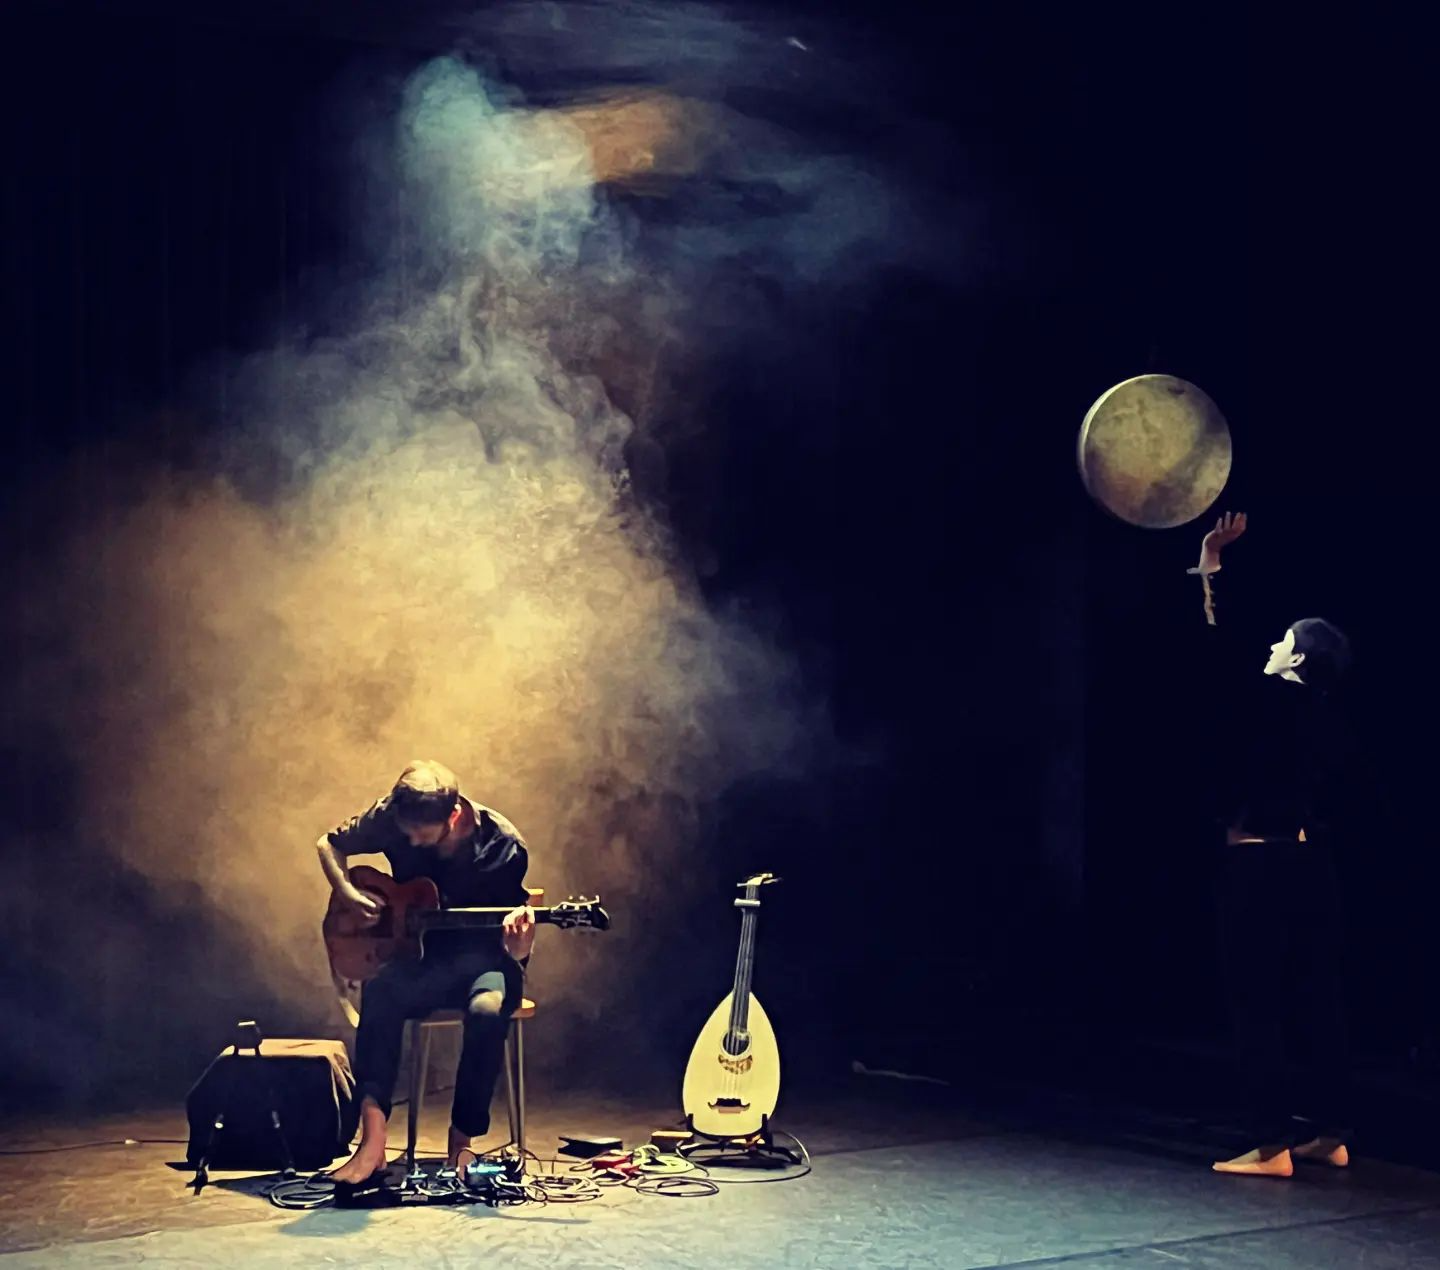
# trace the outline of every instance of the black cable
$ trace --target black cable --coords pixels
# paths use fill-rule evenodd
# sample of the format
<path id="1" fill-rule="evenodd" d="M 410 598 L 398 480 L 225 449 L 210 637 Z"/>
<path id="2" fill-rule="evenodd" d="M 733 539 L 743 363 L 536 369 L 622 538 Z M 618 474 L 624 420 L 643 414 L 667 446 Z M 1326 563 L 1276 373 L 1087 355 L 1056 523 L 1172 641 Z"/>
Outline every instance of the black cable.
<path id="1" fill-rule="evenodd" d="M 336 1184 L 333 1178 L 321 1173 L 317 1173 L 312 1176 L 281 1181 L 272 1186 L 267 1193 L 271 1203 L 278 1207 L 290 1209 L 313 1209 L 325 1206 L 334 1202 Z"/>
<path id="2" fill-rule="evenodd" d="M 550 1163 L 552 1166 L 551 1173 L 556 1172 L 554 1166 L 561 1162 L 554 1157 L 542 1158 L 532 1150 L 527 1148 L 522 1152 L 525 1157 L 537 1164 Z"/>
<path id="3" fill-rule="evenodd" d="M 765 1160 L 768 1151 L 763 1144 L 751 1149 L 732 1147 L 730 1143 L 700 1141 L 680 1147 L 681 1158 L 692 1161 L 697 1157 L 703 1164 L 713 1167 L 756 1167 L 756 1160 Z M 780 1131 L 798 1147 L 802 1158 L 800 1165 L 788 1165 L 799 1170 L 775 1177 L 714 1177 L 714 1181 L 723 1184 L 769 1184 L 793 1181 L 812 1173 L 813 1166 L 808 1150 L 795 1135 Z M 703 1154 L 710 1151 L 727 1153 L 724 1154 Z M 779 1158 L 772 1151 L 771 1158 Z"/>
<path id="4" fill-rule="evenodd" d="M 654 1195 L 672 1198 L 699 1198 L 719 1194 L 719 1187 L 714 1180 L 708 1177 L 687 1175 L 641 1178 L 634 1181 L 631 1187 L 637 1194 Z"/>

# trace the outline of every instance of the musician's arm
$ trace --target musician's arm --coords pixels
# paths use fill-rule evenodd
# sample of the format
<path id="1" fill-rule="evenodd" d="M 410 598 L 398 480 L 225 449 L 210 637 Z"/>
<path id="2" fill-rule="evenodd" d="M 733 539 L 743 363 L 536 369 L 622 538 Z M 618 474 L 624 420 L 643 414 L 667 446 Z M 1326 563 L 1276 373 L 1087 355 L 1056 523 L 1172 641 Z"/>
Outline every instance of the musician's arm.
<path id="1" fill-rule="evenodd" d="M 1233 707 L 1239 702 L 1242 665 L 1238 649 L 1249 644 L 1249 632 L 1243 600 L 1237 617 L 1235 604 L 1219 605 L 1216 590 L 1225 589 L 1233 602 L 1232 575 L 1228 575 L 1220 588 L 1216 585 L 1222 550 L 1245 532 L 1246 517 L 1225 514 L 1204 537 L 1197 566 L 1186 571 L 1199 579 L 1206 633 L 1198 648 L 1203 664 L 1197 668 L 1197 701 L 1205 703 L 1195 721 L 1205 735 L 1202 798 L 1211 816 L 1224 824 L 1230 841 L 1247 833 L 1239 827 L 1245 818 L 1242 775 L 1247 765 L 1244 752 L 1248 747 L 1244 728 L 1248 721 L 1234 717 Z"/>
<path id="2" fill-rule="evenodd" d="M 1209 661 L 1208 683 L 1202 678 L 1201 696 L 1208 704 L 1206 726 L 1209 738 L 1204 769 L 1207 801 L 1226 829 L 1227 842 L 1261 841 L 1267 817 L 1265 792 L 1269 785 L 1266 749 L 1270 738 L 1263 711 L 1269 696 L 1254 689 L 1260 684 L 1266 645 L 1277 629 L 1258 625 L 1255 615 L 1261 609 L 1278 611 L 1277 592 L 1285 583 L 1268 582 L 1262 592 L 1241 573 L 1230 573 L 1217 585 L 1222 550 L 1246 533 L 1246 516 L 1225 514 L 1205 536 L 1197 566 L 1186 571 L 1201 581 Z"/>
<path id="3" fill-rule="evenodd" d="M 315 845 L 321 868 L 335 893 L 352 905 L 365 912 L 379 912 L 377 903 L 351 883 L 346 859 L 351 855 L 382 854 L 387 845 L 393 845 L 394 831 L 387 812 L 387 800 L 381 799 L 360 815 L 351 818 L 319 838 Z"/>
<path id="4" fill-rule="evenodd" d="M 1244 535 L 1247 527 L 1247 516 L 1243 513 L 1226 513 L 1219 517 L 1214 527 L 1205 534 L 1202 541 L 1198 565 L 1188 570 L 1190 574 L 1199 576 L 1201 582 L 1206 620 L 1211 627 L 1217 626 L 1213 594 L 1214 576 L 1222 569 L 1221 558 L 1223 550 Z"/>
<path id="5" fill-rule="evenodd" d="M 349 877 L 348 869 L 341 854 L 332 843 L 328 834 L 321 836 L 316 843 L 316 850 L 322 870 L 334 891 L 348 897 L 348 892 L 354 889 Z"/>

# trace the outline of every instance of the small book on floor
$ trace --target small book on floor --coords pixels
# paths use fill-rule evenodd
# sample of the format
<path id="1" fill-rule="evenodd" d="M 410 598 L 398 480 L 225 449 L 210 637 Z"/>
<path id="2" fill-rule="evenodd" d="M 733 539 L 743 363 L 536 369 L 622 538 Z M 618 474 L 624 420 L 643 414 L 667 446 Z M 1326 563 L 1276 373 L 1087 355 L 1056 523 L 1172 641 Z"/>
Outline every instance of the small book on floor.
<path id="1" fill-rule="evenodd" d="M 618 1150 L 622 1145 L 621 1139 L 613 1136 L 590 1134 L 560 1134 L 561 1145 L 559 1149 L 561 1154 L 577 1158 L 588 1159 L 606 1152 Z"/>

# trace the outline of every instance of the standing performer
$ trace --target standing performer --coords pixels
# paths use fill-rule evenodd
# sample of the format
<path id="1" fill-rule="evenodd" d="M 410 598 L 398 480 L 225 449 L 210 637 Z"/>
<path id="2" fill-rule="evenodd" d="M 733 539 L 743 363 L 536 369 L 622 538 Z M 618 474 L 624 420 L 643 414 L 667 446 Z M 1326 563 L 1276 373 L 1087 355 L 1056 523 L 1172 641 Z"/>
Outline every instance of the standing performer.
<path id="1" fill-rule="evenodd" d="M 1258 638 L 1250 643 L 1212 590 L 1223 550 L 1246 532 L 1246 516 L 1225 514 L 1204 538 L 1197 568 L 1224 673 L 1218 692 L 1231 706 L 1223 733 L 1229 740 L 1215 750 L 1206 780 L 1216 783 L 1226 828 L 1221 909 L 1226 975 L 1239 1061 L 1250 1099 L 1248 1130 L 1257 1146 L 1236 1158 L 1214 1163 L 1217 1172 L 1290 1178 L 1296 1158 L 1344 1168 L 1348 1163 L 1348 1054 L 1341 957 L 1344 931 L 1336 872 L 1337 851 L 1354 831 L 1353 749 L 1341 693 L 1351 656 L 1345 635 L 1321 617 L 1295 621 L 1272 646 L 1263 670 L 1270 683 L 1258 684 Z M 1252 681 L 1262 690 L 1235 694 Z"/>
<path id="2" fill-rule="evenodd" d="M 461 796 L 455 774 L 437 762 L 419 760 L 407 766 L 391 790 L 366 810 L 320 838 L 316 844 L 321 865 L 336 894 L 370 925 L 377 921 L 384 901 L 353 886 L 344 860 L 358 854 L 384 854 L 398 883 L 425 876 L 435 882 L 443 906 L 513 907 L 499 931 L 436 931 L 427 936 L 423 960 L 390 962 L 364 986 L 355 1049 L 355 1076 L 361 1103 L 361 1140 L 353 1156 L 331 1175 L 339 1182 L 360 1184 L 385 1167 L 386 1127 L 399 1065 L 405 1021 L 445 1007 L 465 1010 L 463 1045 L 457 1072 L 448 1147 L 451 1167 L 475 1137 L 488 1132 L 490 1103 L 501 1066 L 509 1019 L 522 999 L 523 969 L 534 941 L 534 914 L 523 885 L 528 859 L 527 848 L 513 825 L 498 813 Z"/>

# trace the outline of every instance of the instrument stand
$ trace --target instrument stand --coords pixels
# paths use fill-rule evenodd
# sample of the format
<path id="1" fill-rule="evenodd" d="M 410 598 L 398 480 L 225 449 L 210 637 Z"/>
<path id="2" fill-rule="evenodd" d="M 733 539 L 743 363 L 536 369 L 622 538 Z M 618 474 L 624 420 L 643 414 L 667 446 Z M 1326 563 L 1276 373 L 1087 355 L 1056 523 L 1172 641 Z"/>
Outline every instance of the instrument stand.
<path id="1" fill-rule="evenodd" d="M 234 1085 L 232 1068 L 226 1087 L 226 1093 L 215 1116 L 203 1155 L 197 1164 L 195 1176 L 187 1185 L 192 1188 L 197 1196 L 209 1181 L 208 1168 L 215 1151 L 217 1137 L 223 1129 L 228 1111 L 229 1095 Z M 284 1161 L 282 1179 L 294 1179 L 297 1174 L 278 1110 L 278 1101 L 267 1077 L 265 1084 L 269 1105 L 269 1118 L 277 1134 Z M 258 1024 L 251 1019 L 238 1022 L 233 1048 L 238 1062 L 242 1048 L 250 1048 L 254 1058 L 259 1058 L 262 1039 Z"/>
<path id="2" fill-rule="evenodd" d="M 783 1169 L 800 1166 L 805 1162 L 802 1156 L 792 1149 L 775 1142 L 769 1116 L 762 1116 L 762 1127 L 756 1134 L 745 1137 L 728 1137 L 709 1134 L 694 1128 L 693 1115 L 686 1115 L 686 1126 L 695 1142 L 680 1145 L 677 1152 L 684 1158 L 700 1165 L 716 1165 L 768 1169 Z"/>

